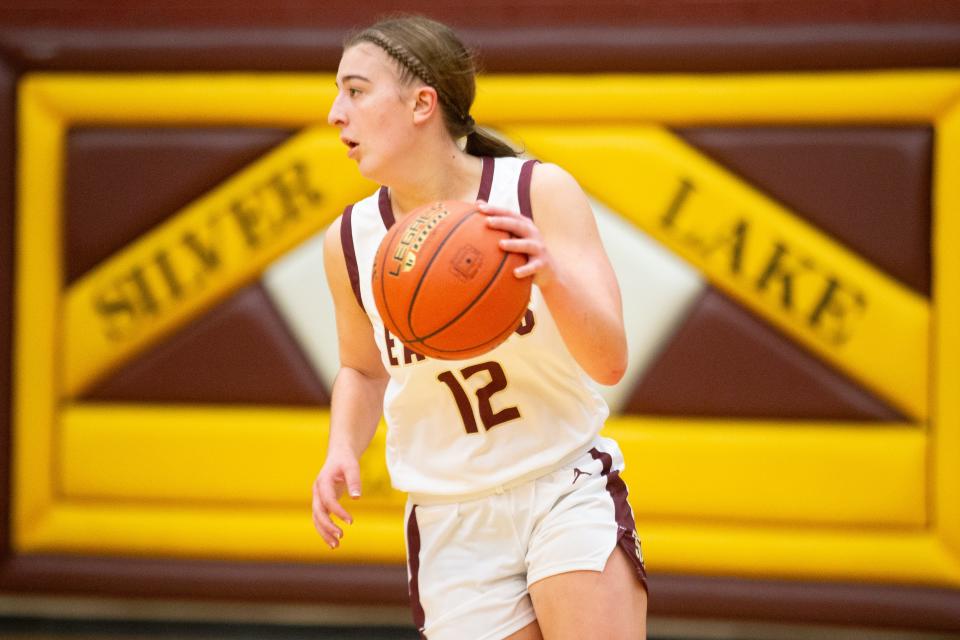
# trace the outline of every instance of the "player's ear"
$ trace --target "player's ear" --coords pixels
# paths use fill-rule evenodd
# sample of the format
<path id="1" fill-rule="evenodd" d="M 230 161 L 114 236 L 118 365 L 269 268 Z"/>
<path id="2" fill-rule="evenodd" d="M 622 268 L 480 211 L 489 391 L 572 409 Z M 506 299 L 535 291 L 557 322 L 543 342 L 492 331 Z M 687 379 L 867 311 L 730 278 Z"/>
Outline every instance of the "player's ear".
<path id="1" fill-rule="evenodd" d="M 437 91 L 432 87 L 424 85 L 415 90 L 414 99 L 414 110 L 413 108 L 414 123 L 418 124 L 425 121 L 435 113 L 439 107 Z"/>

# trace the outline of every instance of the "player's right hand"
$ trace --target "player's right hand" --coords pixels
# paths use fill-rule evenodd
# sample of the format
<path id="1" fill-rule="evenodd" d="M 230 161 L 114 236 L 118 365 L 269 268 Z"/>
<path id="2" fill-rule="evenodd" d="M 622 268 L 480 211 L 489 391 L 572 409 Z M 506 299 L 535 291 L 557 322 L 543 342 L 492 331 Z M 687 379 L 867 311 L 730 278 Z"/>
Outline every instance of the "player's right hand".
<path id="1" fill-rule="evenodd" d="M 348 524 L 353 524 L 353 518 L 340 503 L 339 498 L 348 490 L 352 498 L 357 500 L 360 496 L 360 481 L 359 462 L 355 456 L 348 452 L 330 452 L 324 465 L 313 484 L 313 493 L 312 506 L 314 526 L 323 539 L 332 549 L 336 549 L 344 532 L 333 520 L 331 516 L 335 515 L 342 521 Z"/>

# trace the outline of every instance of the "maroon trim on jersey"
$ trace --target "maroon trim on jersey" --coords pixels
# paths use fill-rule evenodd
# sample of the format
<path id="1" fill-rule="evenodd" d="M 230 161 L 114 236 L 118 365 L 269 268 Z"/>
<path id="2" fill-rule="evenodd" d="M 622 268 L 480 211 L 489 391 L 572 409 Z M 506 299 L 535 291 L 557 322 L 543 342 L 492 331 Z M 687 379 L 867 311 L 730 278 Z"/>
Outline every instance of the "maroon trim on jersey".
<path id="1" fill-rule="evenodd" d="M 409 577 L 408 590 L 413 620 L 422 640 L 427 640 L 423 632 L 425 621 L 425 613 L 420 600 L 419 590 L 420 540 L 420 534 L 416 514 L 417 505 L 413 505 L 407 524 L 407 550 Z"/>
<path id="2" fill-rule="evenodd" d="M 358 267 L 354 244 L 354 240 L 352 230 L 352 211 L 353 205 L 349 205 L 344 211 L 341 219 L 340 234 L 344 257 L 349 278 L 354 294 L 361 309 L 365 311 L 361 295 Z"/>
<path id="3" fill-rule="evenodd" d="M 492 187 L 494 168 L 495 163 L 494 158 L 488 157 L 482 157 L 482 170 L 481 181 L 477 197 L 477 200 L 482 200 L 488 203 Z"/>
<path id="4" fill-rule="evenodd" d="M 378 201 L 380 214 L 386 229 L 389 230 L 395 222 L 395 217 L 393 211 L 388 189 L 384 186 L 381 186 L 379 193 L 379 199 Z"/>
<path id="5" fill-rule="evenodd" d="M 615 518 L 618 525 L 617 544 L 624 550 L 634 566 L 638 579 L 649 592 L 647 576 L 631 507 L 627 501 L 628 491 L 625 483 L 619 475 L 619 470 L 611 473 L 612 463 L 612 456 L 593 447 L 589 452 L 594 459 L 600 461 L 602 465 L 602 475 L 607 477 L 606 488 L 613 501 L 615 509 Z"/>
<path id="6" fill-rule="evenodd" d="M 539 162 L 538 160 L 528 160 L 522 165 L 518 183 L 518 200 L 521 214 L 526 217 L 532 220 L 533 216 L 530 195 L 533 166 Z"/>
<path id="7" fill-rule="evenodd" d="M 487 157 L 482 157 L 482 172 L 480 185 L 476 199 L 479 200 L 488 201 L 492 188 L 495 162 L 493 158 Z M 396 221 L 387 187 L 381 186 L 379 193 L 378 203 L 381 217 L 383 221 L 385 228 L 389 230 Z"/>

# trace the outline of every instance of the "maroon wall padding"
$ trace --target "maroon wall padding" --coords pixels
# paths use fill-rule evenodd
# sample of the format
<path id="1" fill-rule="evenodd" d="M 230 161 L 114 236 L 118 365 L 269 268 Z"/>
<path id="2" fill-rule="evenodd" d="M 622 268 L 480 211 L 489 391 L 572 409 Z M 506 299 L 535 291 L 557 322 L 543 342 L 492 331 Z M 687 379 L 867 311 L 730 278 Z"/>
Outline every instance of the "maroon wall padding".
<path id="1" fill-rule="evenodd" d="M 263 562 L 229 562 L 223 561 L 36 554 L 12 558 L 0 565 L 0 591 L 7 591 L 128 597 L 253 600 L 272 602 L 321 602 L 342 604 L 403 605 L 407 603 L 405 565 L 366 565 Z"/>
<path id="2" fill-rule="evenodd" d="M 12 349 L 14 255 L 13 251 L 15 226 L 14 222 L 15 146 L 14 122 L 15 106 L 15 77 L 0 60 L 0 563 L 9 553 L 9 529 L 8 525 L 10 500 L 10 455 L 12 440 L 11 387 L 13 368 Z"/>
<path id="3" fill-rule="evenodd" d="M 154 128 L 75 128 L 68 133 L 66 149 L 65 224 L 64 255 L 67 283 L 72 282 L 103 260 L 216 186 L 287 139 L 292 133 L 288 130 L 245 128 Z"/>
<path id="4" fill-rule="evenodd" d="M 667 617 L 762 620 L 778 623 L 792 623 L 856 625 L 874 628 L 900 627 L 921 630 L 960 630 L 960 592 L 948 589 L 871 584 L 737 579 L 729 578 L 682 576 L 654 576 L 651 580 L 650 613 Z"/>
<path id="5" fill-rule="evenodd" d="M 339 604 L 404 605 L 408 603 L 405 565 L 332 565 L 198 561 L 185 560 L 38 555 L 10 559 L 0 567 L 0 587 L 22 593 L 102 595 L 129 598 L 216 599 L 220 598 L 270 602 L 322 602 Z M 861 625 L 876 628 L 906 628 L 918 630 L 960 630 L 960 592 L 948 589 L 847 583 L 816 583 L 653 574 L 649 576 L 650 591 L 649 614 L 657 616 L 720 619 L 764 620 L 779 623 Z"/>
<path id="6" fill-rule="evenodd" d="M 818 20 L 811 14 L 807 24 L 797 24 L 801 20 L 718 24 L 681 20 L 677 23 L 612 22 L 608 24 L 544 19 L 538 24 L 485 27 L 459 19 L 461 35 L 469 46 L 480 50 L 483 67 L 489 72 L 592 72 L 596 71 L 651 72 L 729 72 L 954 67 L 960 56 L 960 30 L 953 24 L 923 21 L 922 14 L 908 22 L 874 22 L 842 23 L 835 12 L 826 11 Z M 66 29 L 67 19 L 53 23 L 60 28 L 0 29 L 0 49 L 17 67 L 48 70 L 167 71 L 204 70 L 331 71 L 337 68 L 343 39 L 351 27 L 368 22 L 328 23 L 326 27 L 264 28 L 260 22 L 245 22 L 235 28 L 170 29 L 162 20 L 147 28 L 96 28 L 81 19 L 82 29 Z M 582 3 L 583 10 L 589 11 L 593 3 Z"/>
<path id="7" fill-rule="evenodd" d="M 815 420 L 901 421 L 905 418 L 892 408 L 714 289 L 708 288 L 691 309 L 684 322 L 644 375 L 625 407 L 624 412 L 654 415 Z"/>
<path id="8" fill-rule="evenodd" d="M 951 2 L 919 2 L 908 0 L 870 0 L 855 2 L 837 2 L 833 0 L 797 0 L 790 2 L 771 2 L 767 0 L 725 0 L 721 2 L 697 0 L 603 0 L 588 2 L 576 0 L 475 0 L 466 4 L 455 0 L 408 0 L 401 5 L 404 11 L 424 14 L 458 26 L 479 25 L 506 30 L 517 27 L 580 25 L 598 26 L 660 24 L 691 26 L 709 25 L 729 27 L 738 25 L 819 24 L 830 22 L 879 23 L 927 20 L 937 22 L 960 18 L 960 7 Z M 33 3 L 6 3 L 0 7 L 0 24 L 19 26 L 112 26 L 135 27 L 265 26 L 269 27 L 364 26 L 380 14 L 397 11 L 397 3 L 386 0 L 372 0 L 361 3 L 327 3 L 321 6 L 294 0 L 279 0 L 263 3 L 238 3 L 227 0 L 208 0 L 196 3 L 158 3 L 145 0 L 127 0 L 121 4 L 110 0 L 88 0 L 81 4 L 65 0 L 46 0 Z"/>
<path id="9" fill-rule="evenodd" d="M 930 243 L 932 152 L 933 131 L 928 127 L 819 127 L 742 127 L 683 129 L 675 131 L 687 142 L 848 246 L 878 267 L 921 294 L 930 294 L 931 247 Z"/>
<path id="10" fill-rule="evenodd" d="M 581 2 L 574 0 L 480 0 L 473 2 L 414 0 L 406 7 L 452 21 L 469 44 L 481 48 L 486 69 L 492 72 L 578 72 L 585 71 L 696 72 L 949 68 L 960 67 L 960 3 L 879 0 L 839 3 L 833 0 L 692 2 L 669 0 Z M 0 7 L 0 65 L 12 70 L 13 79 L 0 70 L 0 169 L 9 179 L 0 179 L 0 306 L 1 402 L 9 400 L 9 337 L 12 254 L 8 232 L 13 226 L 14 99 L 11 81 L 30 71 L 335 71 L 347 28 L 366 24 L 378 13 L 395 8 L 385 0 L 317 6 L 291 0 L 254 4 L 217 0 L 200 3 L 123 2 L 50 0 L 42 3 L 7 3 Z M 106 594 L 122 597 L 213 598 L 285 601 L 398 604 L 406 602 L 404 566 L 285 564 L 11 554 L 6 527 L 1 527 L 0 590 L 24 593 Z M 960 630 L 960 591 L 897 586 L 760 581 L 652 574 L 651 614 L 756 619 L 784 622 L 857 624 L 936 630 Z M 5 524 L 9 515 L 9 447 L 4 447 L 0 462 L 0 507 Z M 0 445 L 9 445 L 9 410 L 6 404 L 0 419 Z"/>
<path id="11" fill-rule="evenodd" d="M 144 354 L 112 373 L 81 398 L 89 401 L 223 403 L 324 406 L 329 404 L 329 395 L 262 287 L 257 283 L 239 291 L 226 301 Z"/>

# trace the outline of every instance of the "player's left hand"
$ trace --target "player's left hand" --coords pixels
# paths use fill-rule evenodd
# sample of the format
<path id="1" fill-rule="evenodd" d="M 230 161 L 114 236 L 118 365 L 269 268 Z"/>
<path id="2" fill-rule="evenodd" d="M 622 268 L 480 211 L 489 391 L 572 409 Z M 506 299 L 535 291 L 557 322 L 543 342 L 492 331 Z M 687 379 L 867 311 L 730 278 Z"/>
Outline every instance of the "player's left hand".
<path id="1" fill-rule="evenodd" d="M 487 223 L 489 227 L 509 232 L 513 237 L 500 240 L 500 247 L 506 251 L 527 254 L 527 262 L 514 270 L 514 275 L 519 278 L 534 277 L 534 283 L 541 287 L 547 285 L 555 276 L 554 262 L 537 226 L 528 218 L 515 211 L 491 205 L 483 201 L 477 201 L 478 209 L 487 216 Z"/>

